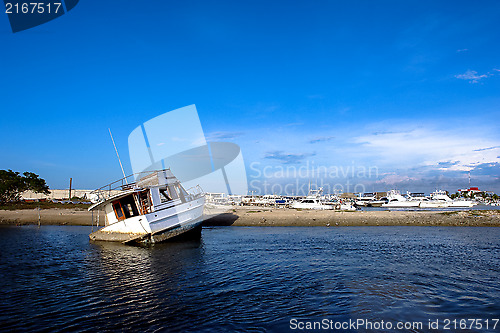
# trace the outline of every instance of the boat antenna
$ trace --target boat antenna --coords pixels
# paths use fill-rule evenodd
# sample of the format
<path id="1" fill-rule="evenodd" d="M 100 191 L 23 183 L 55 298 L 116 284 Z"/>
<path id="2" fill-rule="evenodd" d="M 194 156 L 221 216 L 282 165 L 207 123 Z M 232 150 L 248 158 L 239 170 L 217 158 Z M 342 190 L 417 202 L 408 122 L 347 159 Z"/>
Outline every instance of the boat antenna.
<path id="1" fill-rule="evenodd" d="M 119 163 L 126 183 L 128 185 L 127 177 L 126 177 L 121 161 L 119 154 L 116 147 L 115 142 L 112 135 L 110 128 L 108 128 L 113 145 L 118 158 Z"/>

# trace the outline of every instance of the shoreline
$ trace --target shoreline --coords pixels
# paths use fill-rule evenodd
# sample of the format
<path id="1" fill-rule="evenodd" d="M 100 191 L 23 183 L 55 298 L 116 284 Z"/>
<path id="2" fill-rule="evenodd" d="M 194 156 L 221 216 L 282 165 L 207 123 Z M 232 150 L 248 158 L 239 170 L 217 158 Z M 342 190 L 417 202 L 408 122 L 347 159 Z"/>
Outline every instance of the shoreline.
<path id="1" fill-rule="evenodd" d="M 40 225 L 69 225 L 92 226 L 92 215 L 96 220 L 96 214 L 83 209 L 54 208 L 40 209 Z M 37 209 L 23 209 L 21 210 L 0 210 L 0 225 L 37 225 L 39 222 L 39 215 Z M 104 214 L 102 211 L 99 218 L 101 226 L 104 222 Z"/>
<path id="2" fill-rule="evenodd" d="M 255 207 L 237 207 L 217 216 L 205 219 L 202 226 L 321 226 L 325 227 L 346 226 L 477 226 L 500 227 L 500 210 L 462 210 L 449 212 L 431 211 L 356 211 L 352 212 L 324 210 L 320 211 L 287 209 L 267 209 Z M 40 210 L 40 225 L 69 225 L 92 226 L 92 212 L 80 209 L 69 209 L 52 208 Z M 0 210 L 0 225 L 38 225 L 38 212 L 35 208 L 27 210 Z M 99 215 L 100 225 L 104 224 L 104 212 Z M 94 225 L 97 217 L 94 212 Z"/>

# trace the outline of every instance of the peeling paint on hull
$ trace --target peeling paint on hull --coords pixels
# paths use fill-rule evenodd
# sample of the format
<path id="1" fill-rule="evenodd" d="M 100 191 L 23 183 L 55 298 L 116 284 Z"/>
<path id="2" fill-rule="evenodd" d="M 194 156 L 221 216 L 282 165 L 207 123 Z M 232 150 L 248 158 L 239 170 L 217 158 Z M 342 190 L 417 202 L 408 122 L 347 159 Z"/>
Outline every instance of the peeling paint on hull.
<path id="1" fill-rule="evenodd" d="M 152 234 L 149 233 L 137 234 L 114 232 L 108 232 L 100 230 L 89 235 L 91 241 L 108 241 L 121 242 L 125 244 L 131 244 L 135 243 L 142 244 L 158 243 L 163 242 L 181 235 L 186 234 L 196 229 L 201 229 L 202 218 L 201 217 L 198 221 L 183 225 L 178 225 L 156 233 Z"/>

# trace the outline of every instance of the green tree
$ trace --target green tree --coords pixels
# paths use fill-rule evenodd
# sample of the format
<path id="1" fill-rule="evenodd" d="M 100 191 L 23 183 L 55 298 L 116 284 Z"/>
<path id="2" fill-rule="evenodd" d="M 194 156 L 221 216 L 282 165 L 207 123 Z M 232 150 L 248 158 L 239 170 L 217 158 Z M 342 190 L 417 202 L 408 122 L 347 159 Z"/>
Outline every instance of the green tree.
<path id="1" fill-rule="evenodd" d="M 22 192 L 29 190 L 38 193 L 50 194 L 49 188 L 44 179 L 39 178 L 39 176 L 31 172 L 25 172 L 21 175 L 19 172 L 15 172 L 9 169 L 10 170 L 0 170 L 0 203 L 10 202 L 19 200 Z"/>

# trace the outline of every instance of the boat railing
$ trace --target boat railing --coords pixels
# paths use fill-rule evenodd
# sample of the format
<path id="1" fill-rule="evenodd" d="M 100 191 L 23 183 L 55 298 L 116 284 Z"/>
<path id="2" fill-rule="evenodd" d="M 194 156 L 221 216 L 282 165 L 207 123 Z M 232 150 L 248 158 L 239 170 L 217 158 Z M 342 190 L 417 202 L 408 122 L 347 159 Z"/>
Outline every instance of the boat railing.
<path id="1" fill-rule="evenodd" d="M 95 190 L 90 193 L 93 203 L 101 202 L 106 200 L 113 196 L 125 191 L 137 189 L 154 186 L 158 186 L 161 177 L 166 179 L 161 181 L 168 181 L 168 177 L 173 176 L 170 171 L 170 175 L 162 173 L 171 169 L 163 169 L 161 170 L 156 170 L 144 171 L 140 173 L 135 173 L 103 186 Z M 194 197 L 198 197 L 204 195 L 202 188 L 198 185 L 197 185 L 190 188 L 187 192 Z"/>
<path id="2" fill-rule="evenodd" d="M 122 192 L 132 189 L 136 188 L 135 177 L 134 179 L 135 174 L 133 174 L 111 183 L 103 186 L 91 192 L 90 195 L 94 197 L 94 202 L 104 201 L 113 196 Z"/>
<path id="3" fill-rule="evenodd" d="M 103 186 L 91 192 L 91 196 L 95 197 L 93 201 L 97 202 L 104 201 L 115 195 L 128 190 L 139 188 L 145 185 L 141 183 L 144 179 L 154 175 L 158 175 L 159 172 L 166 171 L 170 169 L 164 169 L 162 170 L 156 170 L 144 171 L 139 173 L 135 173 L 124 177 L 109 184 Z"/>
<path id="4" fill-rule="evenodd" d="M 200 197 L 206 194 L 204 192 L 200 185 L 196 185 L 186 190 L 187 193 L 194 197 Z"/>

